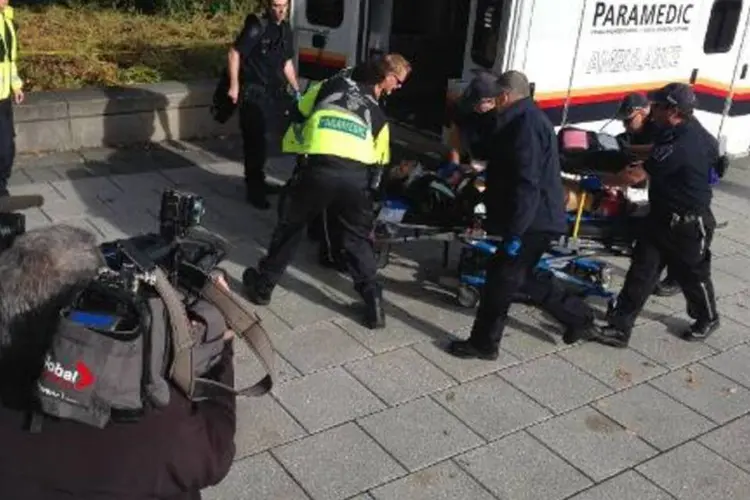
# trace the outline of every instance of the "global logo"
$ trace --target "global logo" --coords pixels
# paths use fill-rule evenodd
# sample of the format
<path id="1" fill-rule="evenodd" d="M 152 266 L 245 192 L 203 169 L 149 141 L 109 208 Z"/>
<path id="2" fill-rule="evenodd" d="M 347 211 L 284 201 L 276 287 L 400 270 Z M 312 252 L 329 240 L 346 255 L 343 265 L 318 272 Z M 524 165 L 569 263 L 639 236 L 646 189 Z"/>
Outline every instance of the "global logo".
<path id="1" fill-rule="evenodd" d="M 80 391 L 92 385 L 95 381 L 95 377 L 89 368 L 82 361 L 77 361 L 74 368 L 66 368 L 58 361 L 53 360 L 51 356 L 47 355 L 45 359 L 44 368 L 46 377 L 55 381 L 60 384 L 72 386 L 76 390 Z"/>

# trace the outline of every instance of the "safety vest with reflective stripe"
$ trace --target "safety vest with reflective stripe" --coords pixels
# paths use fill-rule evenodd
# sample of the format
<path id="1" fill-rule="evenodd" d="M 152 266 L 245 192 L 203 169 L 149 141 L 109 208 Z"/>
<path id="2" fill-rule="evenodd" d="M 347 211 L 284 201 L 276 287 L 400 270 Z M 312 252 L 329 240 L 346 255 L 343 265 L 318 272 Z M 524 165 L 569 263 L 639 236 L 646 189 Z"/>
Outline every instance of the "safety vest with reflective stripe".
<path id="1" fill-rule="evenodd" d="M 331 155 L 359 162 L 365 165 L 387 165 L 390 161 L 390 138 L 388 124 L 383 113 L 374 97 L 364 94 L 356 83 L 343 76 L 337 76 L 323 82 L 314 84 L 301 99 L 298 106 L 300 113 L 306 119 L 301 123 L 293 123 L 286 132 L 282 142 L 282 152 L 289 153 L 316 155 Z"/>
<path id="2" fill-rule="evenodd" d="M 13 7 L 8 6 L 0 12 L 3 20 L 3 25 L 0 31 L 0 100 L 5 99 L 10 97 L 12 91 L 21 90 L 23 83 L 18 75 L 17 64 L 16 65 L 18 47 L 14 19 Z"/>

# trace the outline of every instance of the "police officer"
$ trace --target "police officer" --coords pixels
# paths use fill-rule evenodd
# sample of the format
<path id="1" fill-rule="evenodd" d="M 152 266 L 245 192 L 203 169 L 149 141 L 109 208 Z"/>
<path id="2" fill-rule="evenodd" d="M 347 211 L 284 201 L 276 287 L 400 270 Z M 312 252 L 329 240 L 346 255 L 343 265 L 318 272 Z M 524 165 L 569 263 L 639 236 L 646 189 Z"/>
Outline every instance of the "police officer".
<path id="1" fill-rule="evenodd" d="M 711 210 L 712 188 L 708 181 L 711 171 L 719 159 L 717 143 L 693 116 L 695 96 L 689 84 L 671 83 L 651 94 L 651 112 L 655 121 L 664 128 L 658 137 L 649 157 L 643 165 L 626 169 L 621 175 L 623 183 L 631 185 L 649 179 L 649 193 L 650 211 L 644 222 L 645 230 L 637 240 L 626 279 L 609 319 L 609 326 L 599 333 L 598 340 L 606 344 L 618 347 L 627 347 L 635 320 L 643 307 L 664 265 L 671 268 L 686 298 L 688 314 L 696 321 L 682 335 L 687 340 L 705 339 L 719 327 L 719 321 L 711 276 L 711 256 L 710 247 L 716 223 Z"/>
<path id="2" fill-rule="evenodd" d="M 308 155 L 305 164 L 289 182 L 278 222 L 271 239 L 267 254 L 259 263 L 258 269 L 248 267 L 243 274 L 243 283 L 249 299 L 259 305 L 269 304 L 273 290 L 292 259 L 309 223 L 326 208 L 332 207 L 339 219 L 343 230 L 343 245 L 347 253 L 349 271 L 353 277 L 355 289 L 363 297 L 366 307 L 364 322 L 368 328 L 382 328 L 385 324 L 381 289 L 376 279 L 377 267 L 370 237 L 373 223 L 372 199 L 368 194 L 374 171 L 390 162 L 390 134 L 387 119 L 377 100 L 382 94 L 400 86 L 410 74 L 410 65 L 403 57 L 392 54 L 371 63 L 364 81 L 358 82 L 344 76 L 335 77 L 317 84 L 307 91 L 299 103 L 300 123 L 292 124 L 285 135 L 283 145 L 284 152 Z"/>
<path id="3" fill-rule="evenodd" d="M 274 189 L 266 184 L 264 170 L 269 148 L 280 138 L 286 100 L 286 81 L 299 96 L 299 87 L 293 63 L 294 51 L 292 32 L 286 17 L 289 5 L 288 0 L 267 0 L 267 11 L 263 16 L 249 15 L 228 54 L 228 68 L 230 84 L 228 94 L 232 101 L 240 104 L 239 119 L 243 142 L 246 191 L 247 201 L 257 208 L 264 210 L 270 207 L 267 196 Z"/>
<path id="4" fill-rule="evenodd" d="M 567 231 L 563 186 L 555 131 L 545 114 L 535 105 L 530 95 L 530 86 L 525 74 L 509 70 L 498 78 L 496 91 L 499 113 L 492 137 L 492 143 L 486 173 L 485 203 L 487 210 L 486 227 L 489 233 L 502 236 L 503 242 L 488 264 L 485 284 L 469 340 L 452 342 L 447 349 L 452 355 L 464 358 L 497 359 L 499 346 L 504 330 L 508 312 L 516 294 L 532 276 L 534 269 L 552 241 Z M 570 296 L 544 297 L 539 294 L 545 302 L 542 309 L 564 315 L 566 308 L 587 309 L 581 298 Z M 593 334 L 593 315 L 589 316 L 576 328 L 567 328 L 563 341 L 570 343 Z M 540 280 L 538 284 L 543 287 L 545 283 Z"/>
<path id="5" fill-rule="evenodd" d="M 8 5 L 8 0 L 0 0 L 0 14 L 2 18 L 3 28 L 0 32 L 0 38 L 3 42 L 0 46 L 0 179 L 0 197 L 9 195 L 7 187 L 15 157 L 15 136 L 12 104 L 20 104 L 24 99 L 22 88 L 23 83 L 18 74 L 17 63 L 18 44 L 16 33 L 13 8 Z"/>
<path id="6" fill-rule="evenodd" d="M 625 132 L 617 136 L 622 143 L 637 155 L 647 157 L 659 131 L 659 127 L 650 114 L 650 104 L 647 97 L 640 93 L 630 93 L 624 97 L 615 116 L 624 124 Z M 667 267 L 667 276 L 657 284 L 654 291 L 655 295 L 664 297 L 673 296 L 680 292 L 679 286 Z"/>

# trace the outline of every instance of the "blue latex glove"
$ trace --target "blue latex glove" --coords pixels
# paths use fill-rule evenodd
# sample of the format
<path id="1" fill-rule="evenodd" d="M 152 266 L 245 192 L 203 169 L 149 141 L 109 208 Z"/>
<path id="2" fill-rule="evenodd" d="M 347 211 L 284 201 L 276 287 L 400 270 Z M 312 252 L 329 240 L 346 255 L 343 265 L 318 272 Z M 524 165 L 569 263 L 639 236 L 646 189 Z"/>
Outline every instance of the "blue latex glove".
<path id="1" fill-rule="evenodd" d="M 709 185 L 715 185 L 719 183 L 720 178 L 717 171 L 713 168 L 710 169 L 709 178 Z"/>
<path id="2" fill-rule="evenodd" d="M 603 186 L 600 178 L 596 176 L 587 176 L 582 179 L 579 184 L 582 189 L 586 191 L 593 192 L 601 190 Z"/>
<path id="3" fill-rule="evenodd" d="M 520 252 L 521 248 L 521 241 L 519 237 L 510 237 L 503 240 L 503 246 L 504 252 L 508 255 L 512 257 L 517 257 Z"/>
<path id="4" fill-rule="evenodd" d="M 298 102 L 301 100 L 301 93 L 299 91 L 295 91 L 294 98 L 295 96 L 295 101 Z"/>

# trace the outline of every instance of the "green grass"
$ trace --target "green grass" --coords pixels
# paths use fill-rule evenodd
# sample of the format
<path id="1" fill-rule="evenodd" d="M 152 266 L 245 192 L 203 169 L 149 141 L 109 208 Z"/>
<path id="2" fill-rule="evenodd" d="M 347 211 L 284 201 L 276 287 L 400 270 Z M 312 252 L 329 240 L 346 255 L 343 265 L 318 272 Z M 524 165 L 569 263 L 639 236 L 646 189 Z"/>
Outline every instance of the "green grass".
<path id="1" fill-rule="evenodd" d="M 27 91 L 68 89 L 88 87 L 117 86 L 173 80 L 185 81 L 215 77 L 224 66 L 228 46 L 235 36 L 255 1 L 245 0 L 245 8 L 215 14 L 147 15 L 104 8 L 51 6 L 40 9 L 16 8 L 19 43 L 19 69 Z"/>

